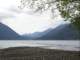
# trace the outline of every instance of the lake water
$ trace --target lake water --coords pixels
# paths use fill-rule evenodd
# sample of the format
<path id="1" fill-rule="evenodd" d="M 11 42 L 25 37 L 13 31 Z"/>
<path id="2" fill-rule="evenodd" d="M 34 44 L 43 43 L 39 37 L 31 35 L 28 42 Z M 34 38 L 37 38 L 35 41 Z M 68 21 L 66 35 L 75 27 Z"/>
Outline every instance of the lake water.
<path id="1" fill-rule="evenodd" d="M 76 40 L 69 40 L 71 41 L 67 40 L 1 40 L 0 43 L 0 49 L 11 47 L 23 47 L 21 46 L 25 47 L 23 46 L 28 47 L 38 47 L 48 49 L 59 49 L 73 51 L 80 51 L 80 41 L 79 40 L 75 41 Z"/>

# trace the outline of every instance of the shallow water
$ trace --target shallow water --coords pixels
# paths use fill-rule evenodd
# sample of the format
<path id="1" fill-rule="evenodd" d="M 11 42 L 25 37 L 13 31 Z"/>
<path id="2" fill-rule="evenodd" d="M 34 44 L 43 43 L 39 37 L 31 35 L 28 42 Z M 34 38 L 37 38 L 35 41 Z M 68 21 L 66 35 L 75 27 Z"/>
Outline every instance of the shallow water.
<path id="1" fill-rule="evenodd" d="M 80 41 L 79 40 L 75 41 L 76 40 L 69 40 L 71 41 L 67 40 L 56 40 L 58 41 L 54 40 L 44 40 L 46 41 L 42 40 L 11 40 L 13 41 L 9 40 L 6 40 L 2 41 L 1 39 L 0 44 L 0 49 L 11 47 L 17 47 L 24 46 L 33 47 L 37 47 L 49 49 L 60 49 L 65 50 L 76 51 L 80 51 Z"/>

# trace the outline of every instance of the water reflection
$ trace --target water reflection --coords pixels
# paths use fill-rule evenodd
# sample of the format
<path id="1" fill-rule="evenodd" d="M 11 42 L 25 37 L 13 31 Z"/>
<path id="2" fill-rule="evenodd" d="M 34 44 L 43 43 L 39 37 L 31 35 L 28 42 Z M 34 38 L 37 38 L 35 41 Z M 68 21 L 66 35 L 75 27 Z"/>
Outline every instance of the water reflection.
<path id="1" fill-rule="evenodd" d="M 69 40 L 71 41 L 66 40 L 62 41 L 64 40 L 56 40 L 58 41 L 54 40 L 55 41 L 49 40 L 38 40 L 40 41 L 34 40 L 30 40 L 24 41 L 26 40 L 15 41 L 11 40 L 13 41 L 8 40 L 6 41 L 0 41 L 0 49 L 11 47 L 39 47 L 47 49 L 60 49 L 65 50 L 76 51 L 80 51 L 80 44 L 79 46 L 80 42 L 80 41 Z M 4 43 L 4 44 L 3 45 L 3 43 Z"/>

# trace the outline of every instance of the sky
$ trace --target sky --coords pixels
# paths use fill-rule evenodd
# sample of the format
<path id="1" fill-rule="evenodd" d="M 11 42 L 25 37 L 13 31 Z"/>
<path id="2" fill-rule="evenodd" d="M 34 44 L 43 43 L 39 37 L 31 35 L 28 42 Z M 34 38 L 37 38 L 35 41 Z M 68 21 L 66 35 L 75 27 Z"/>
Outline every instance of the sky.
<path id="1" fill-rule="evenodd" d="M 12 29 L 20 35 L 29 34 L 36 32 L 41 32 L 46 30 L 50 28 L 54 28 L 60 25 L 60 24 L 64 24 L 65 23 L 61 17 L 59 15 L 57 18 L 51 19 L 51 12 L 49 10 L 43 13 L 44 14 L 37 13 L 33 13 L 31 9 L 25 8 L 22 10 L 21 10 L 17 7 L 21 4 L 20 3 L 19 1 L 21 0 L 0 0 L 0 22 L 6 25 Z M 57 13 L 55 14 L 58 14 L 58 10 Z"/>

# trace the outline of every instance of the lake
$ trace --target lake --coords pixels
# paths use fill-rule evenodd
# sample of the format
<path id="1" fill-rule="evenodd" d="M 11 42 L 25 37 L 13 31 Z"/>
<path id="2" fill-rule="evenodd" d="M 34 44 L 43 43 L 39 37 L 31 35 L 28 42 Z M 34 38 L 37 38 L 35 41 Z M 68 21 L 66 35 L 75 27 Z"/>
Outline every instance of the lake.
<path id="1" fill-rule="evenodd" d="M 11 47 L 38 47 L 48 49 L 59 49 L 73 51 L 80 51 L 80 41 L 78 40 L 1 40 L 0 43 L 0 49 Z"/>

